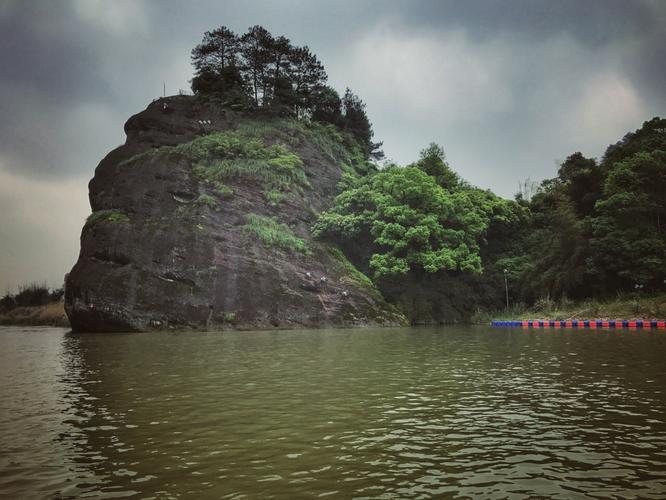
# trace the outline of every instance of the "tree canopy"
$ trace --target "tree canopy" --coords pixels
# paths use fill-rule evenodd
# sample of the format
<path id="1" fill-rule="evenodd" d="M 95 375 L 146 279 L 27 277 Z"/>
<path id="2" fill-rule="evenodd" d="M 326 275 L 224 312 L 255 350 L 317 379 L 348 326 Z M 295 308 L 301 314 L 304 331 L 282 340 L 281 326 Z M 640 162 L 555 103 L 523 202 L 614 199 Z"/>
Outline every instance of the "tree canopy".
<path id="1" fill-rule="evenodd" d="M 522 242 L 527 255 L 519 281 L 523 296 L 527 301 L 544 296 L 577 298 L 610 295 L 639 287 L 654 291 L 664 289 L 666 274 L 666 197 L 666 119 L 655 118 L 644 123 L 640 130 L 625 135 L 622 140 L 608 147 L 600 164 L 578 152 L 569 156 L 559 169 L 557 177 L 544 181 L 537 192 L 527 204 L 531 212 L 530 229 Z"/>
<path id="2" fill-rule="evenodd" d="M 240 36 L 223 26 L 212 31 L 206 32 L 201 43 L 192 50 L 192 61 L 195 71 L 192 81 L 192 89 L 196 94 L 220 97 L 224 104 L 239 110 L 258 110 L 287 116 L 304 117 L 333 124 L 351 134 L 360 144 L 367 158 L 382 158 L 381 143 L 374 143 L 372 127 L 366 112 L 365 105 L 349 88 L 341 99 L 336 90 L 326 84 L 328 77 L 323 65 L 307 46 L 295 46 L 285 36 L 274 36 L 261 26 L 253 26 L 244 34 Z"/>
<path id="3" fill-rule="evenodd" d="M 509 222 L 515 218 L 513 211 L 519 208 L 515 202 L 501 199 L 489 192 L 460 185 L 457 177 L 443 162 L 441 148 L 433 144 L 423 152 L 421 161 L 407 167 L 391 166 L 371 176 L 349 180 L 347 187 L 336 199 L 333 209 L 322 214 L 315 228 L 315 234 L 342 242 L 353 242 L 357 245 L 364 241 L 368 248 L 369 259 L 367 263 L 376 279 L 410 273 L 435 273 L 441 271 L 458 271 L 480 275 L 483 268 L 479 249 L 485 242 L 484 237 L 490 225 L 495 222 Z"/>

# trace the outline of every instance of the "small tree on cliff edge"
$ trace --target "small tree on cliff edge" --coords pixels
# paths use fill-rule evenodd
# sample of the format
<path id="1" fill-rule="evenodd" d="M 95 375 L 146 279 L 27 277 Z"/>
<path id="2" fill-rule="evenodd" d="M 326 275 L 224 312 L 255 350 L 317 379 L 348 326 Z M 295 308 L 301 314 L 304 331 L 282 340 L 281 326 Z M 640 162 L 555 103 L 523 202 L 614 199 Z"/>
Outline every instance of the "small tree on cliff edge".
<path id="1" fill-rule="evenodd" d="M 371 124 L 368 118 L 365 110 L 366 106 L 364 102 L 348 88 L 342 100 L 343 128 L 351 133 L 357 139 L 364 149 L 366 156 L 378 160 L 383 158 L 384 154 L 381 150 L 382 142 L 372 143 L 373 134 L 374 135 Z"/>

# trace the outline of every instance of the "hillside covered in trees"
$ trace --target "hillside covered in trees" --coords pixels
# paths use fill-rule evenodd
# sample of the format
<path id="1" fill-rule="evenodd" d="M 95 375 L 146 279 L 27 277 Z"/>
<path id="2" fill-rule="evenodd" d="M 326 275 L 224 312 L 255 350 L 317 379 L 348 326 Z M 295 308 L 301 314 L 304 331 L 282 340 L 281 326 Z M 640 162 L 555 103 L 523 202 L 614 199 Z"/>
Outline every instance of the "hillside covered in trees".
<path id="1" fill-rule="evenodd" d="M 355 263 L 370 274 L 387 298 L 400 304 L 414 322 L 469 318 L 474 309 L 501 309 L 504 301 L 504 273 L 508 280 L 512 304 L 519 302 L 529 306 L 540 300 L 607 298 L 629 293 L 655 293 L 666 290 L 666 119 L 655 118 L 608 148 L 600 162 L 575 152 L 562 163 L 555 178 L 544 180 L 533 193 L 518 193 L 515 200 L 505 200 L 463 182 L 447 165 L 442 149 L 434 144 L 422 152 L 419 161 L 405 167 L 393 165 L 368 177 L 348 179 L 333 208 L 320 217 L 314 233 L 341 244 Z"/>
<path id="2" fill-rule="evenodd" d="M 510 302 L 531 305 L 540 300 L 607 298 L 623 293 L 664 291 L 666 284 L 666 119 L 654 118 L 607 149 L 599 162 L 576 151 L 559 168 L 557 176 L 516 195 L 515 200 L 506 200 L 464 182 L 447 163 L 442 146 L 432 144 L 422 151 L 419 159 L 408 166 L 388 165 L 380 171 L 374 168 L 347 174 L 340 184 L 341 191 L 330 209 L 322 213 L 312 232 L 319 238 L 340 245 L 354 264 L 369 275 L 388 300 L 399 305 L 414 322 L 466 320 L 478 309 L 500 309 L 504 304 L 504 276 L 510 285 Z M 328 123 L 350 133 L 362 146 L 366 162 L 380 158 L 379 143 L 372 143 L 373 131 L 362 101 L 347 88 L 342 100 L 334 89 L 326 85 L 327 76 L 323 66 L 307 47 L 295 47 L 283 36 L 276 37 L 256 25 L 240 37 L 224 27 L 205 34 L 203 41 L 191 52 L 196 72 L 191 85 L 197 95 L 217 95 L 225 106 Z"/>
<path id="3" fill-rule="evenodd" d="M 574 152 L 561 164 L 556 176 L 507 200 L 467 182 L 448 164 L 443 147 L 431 142 L 410 165 L 378 164 L 381 143 L 373 142 L 373 130 L 363 102 L 347 88 L 342 98 L 327 82 L 327 74 L 315 54 L 255 25 L 240 37 L 224 27 L 208 32 L 192 52 L 194 96 L 176 96 L 158 101 L 126 122 L 127 142 L 102 160 L 89 187 L 93 213 L 83 229 L 81 255 L 66 284 L 66 308 L 74 329 L 113 330 L 222 326 L 263 327 L 421 323 L 469 321 L 478 311 L 497 311 L 505 308 L 505 279 L 511 304 L 530 306 L 544 300 L 606 298 L 626 294 L 660 293 L 666 289 L 666 119 L 655 118 L 609 147 L 599 161 Z"/>
<path id="4" fill-rule="evenodd" d="M 524 300 L 532 301 L 542 296 L 579 298 L 609 296 L 628 291 L 654 292 L 666 290 L 666 120 L 657 117 L 644 123 L 640 129 L 626 135 L 618 142 L 609 146 L 600 161 L 585 157 L 579 152 L 570 155 L 560 167 L 556 177 L 543 182 L 536 193 L 529 199 L 518 196 L 519 202 L 530 209 L 530 224 L 522 234 L 521 242 L 525 253 L 506 262 L 522 291 Z"/>

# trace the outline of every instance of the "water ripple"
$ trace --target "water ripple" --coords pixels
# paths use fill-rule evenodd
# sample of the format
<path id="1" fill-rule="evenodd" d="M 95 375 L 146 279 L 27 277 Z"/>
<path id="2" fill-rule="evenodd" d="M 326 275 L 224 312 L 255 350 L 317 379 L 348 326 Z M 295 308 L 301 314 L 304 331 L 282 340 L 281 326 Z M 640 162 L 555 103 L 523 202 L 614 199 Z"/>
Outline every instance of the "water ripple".
<path id="1" fill-rule="evenodd" d="M 666 398 L 660 389 L 666 384 L 666 336 L 644 332 L 613 331 L 590 335 L 585 332 L 532 333 L 524 331 L 466 328 L 113 335 L 77 336 L 61 330 L 0 328 L 0 396 L 3 406 L 0 415 L 0 494 L 10 498 L 112 498 L 136 496 L 143 498 L 535 498 L 662 498 L 666 497 Z"/>

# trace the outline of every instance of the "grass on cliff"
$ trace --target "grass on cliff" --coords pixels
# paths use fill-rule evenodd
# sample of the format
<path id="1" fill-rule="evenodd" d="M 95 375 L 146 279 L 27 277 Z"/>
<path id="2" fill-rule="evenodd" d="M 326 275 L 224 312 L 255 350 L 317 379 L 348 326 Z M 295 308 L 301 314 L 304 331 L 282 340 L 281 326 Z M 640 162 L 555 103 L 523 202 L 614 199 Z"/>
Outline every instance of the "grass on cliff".
<path id="1" fill-rule="evenodd" d="M 360 144 L 348 133 L 342 131 L 333 125 L 318 122 L 285 118 L 268 120 L 254 120 L 250 119 L 242 121 L 238 126 L 236 131 L 246 137 L 257 137 L 267 140 L 279 140 L 292 146 L 299 146 L 307 143 L 311 144 L 327 157 L 341 165 L 345 171 L 364 174 L 375 168 L 370 162 L 366 160 Z"/>
<path id="2" fill-rule="evenodd" d="M 302 159 L 282 143 L 267 145 L 261 137 L 253 136 L 251 130 L 218 132 L 199 137 L 190 142 L 173 146 L 165 146 L 143 152 L 125 161 L 127 163 L 160 155 L 179 155 L 188 158 L 195 164 L 194 171 L 197 176 L 215 189 L 228 181 L 247 181 L 256 183 L 266 190 L 290 191 L 295 187 L 308 187 L 309 183 L 304 172 Z M 229 188 L 226 186 L 221 195 L 229 194 Z"/>
<path id="3" fill-rule="evenodd" d="M 304 240 L 296 236 L 287 225 L 280 223 L 274 218 L 253 213 L 249 213 L 245 217 L 246 224 L 242 227 L 244 233 L 251 238 L 258 240 L 265 246 L 271 248 L 277 248 L 294 253 L 309 254 L 310 252 Z"/>
<path id="4" fill-rule="evenodd" d="M 197 198 L 196 203 L 199 205 L 206 206 L 213 209 L 217 208 L 218 204 L 217 200 L 214 197 L 207 194 L 202 194 Z"/>
<path id="5" fill-rule="evenodd" d="M 279 146 L 273 146 L 275 153 L 271 158 L 257 158 L 219 159 L 204 163 L 200 163 L 195 167 L 194 171 L 197 176 L 211 184 L 222 181 L 252 181 L 268 189 L 290 190 L 292 186 L 305 186 L 309 185 L 302 168 L 303 162 L 298 156 L 292 153 L 282 153 Z"/>
<path id="6" fill-rule="evenodd" d="M 347 258 L 339 248 L 332 246 L 327 246 L 328 255 L 341 266 L 343 275 L 340 279 L 341 283 L 346 285 L 365 290 L 377 299 L 381 299 L 381 295 L 374 284 L 371 279 L 355 267 Z"/>
<path id="7" fill-rule="evenodd" d="M 602 301 L 592 299 L 581 301 L 540 299 L 534 306 L 528 308 L 520 304 L 511 307 L 508 311 L 485 312 L 481 311 L 476 314 L 472 321 L 476 323 L 486 323 L 492 320 L 518 320 L 539 319 L 558 320 L 591 319 L 666 319 L 666 294 L 651 295 L 631 294 L 618 296 L 614 299 Z"/>
<path id="8" fill-rule="evenodd" d="M 99 222 L 122 223 L 129 223 L 130 219 L 128 215 L 123 212 L 119 210 L 111 209 L 105 209 L 96 211 L 89 215 L 87 219 L 84 227 L 88 227 L 94 224 Z"/>
<path id="9" fill-rule="evenodd" d="M 332 246 L 328 248 L 329 255 L 336 261 L 340 263 L 346 274 L 346 276 L 341 279 L 341 282 L 363 288 L 369 288 L 374 289 L 375 287 L 370 278 L 356 268 L 347 258 L 342 251 L 337 248 Z"/>
<path id="10" fill-rule="evenodd" d="M 310 143 L 324 155 L 340 165 L 345 171 L 364 174 L 376 168 L 364 156 L 361 146 L 351 135 L 331 125 L 312 121 L 286 118 L 258 119 L 247 118 L 241 120 L 233 131 L 215 132 L 195 139 L 187 143 L 150 149 L 123 161 L 121 165 L 165 154 L 176 154 L 186 156 L 199 166 L 198 174 L 208 181 L 223 181 L 227 179 L 255 180 L 268 187 L 288 187 L 294 183 L 307 187 L 308 182 L 302 169 L 302 160 L 291 149 Z"/>
<path id="11" fill-rule="evenodd" d="M 170 152 L 185 155 L 196 163 L 194 171 L 197 176 L 214 187 L 228 181 L 247 181 L 254 182 L 267 189 L 288 191 L 294 186 L 308 186 L 309 184 L 304 172 L 302 159 L 282 144 L 266 145 L 259 139 L 235 132 L 219 132 L 198 138 L 191 142 L 172 147 Z"/>
<path id="12" fill-rule="evenodd" d="M 273 207 L 277 207 L 284 199 L 286 195 L 284 192 L 276 190 L 271 190 L 264 192 L 264 196 L 265 200 L 269 203 L 269 205 Z"/>

